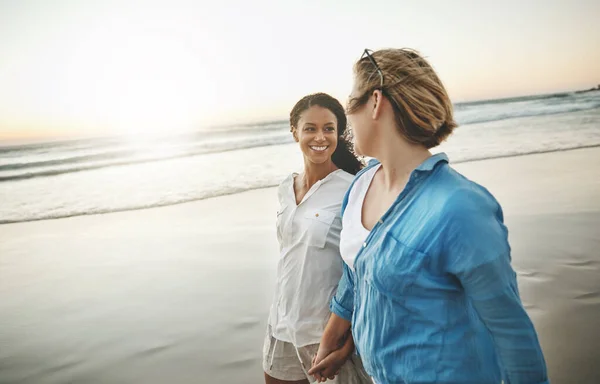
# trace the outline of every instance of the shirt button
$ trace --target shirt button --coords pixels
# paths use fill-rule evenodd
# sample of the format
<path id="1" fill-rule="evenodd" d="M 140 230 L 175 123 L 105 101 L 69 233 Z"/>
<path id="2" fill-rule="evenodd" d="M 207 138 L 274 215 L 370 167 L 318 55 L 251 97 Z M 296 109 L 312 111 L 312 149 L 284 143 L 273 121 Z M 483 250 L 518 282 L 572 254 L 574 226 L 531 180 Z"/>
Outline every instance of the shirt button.
<path id="1" fill-rule="evenodd" d="M 364 248 L 368 245 L 367 244 L 365 241 L 363 244 L 363 248 Z"/>
<path id="2" fill-rule="evenodd" d="M 383 224 L 383 220 L 380 219 L 378 222 L 380 223 L 378 224 Z"/>
<path id="3" fill-rule="evenodd" d="M 315 217 L 319 217 L 319 214 L 317 213 L 316 212 Z"/>

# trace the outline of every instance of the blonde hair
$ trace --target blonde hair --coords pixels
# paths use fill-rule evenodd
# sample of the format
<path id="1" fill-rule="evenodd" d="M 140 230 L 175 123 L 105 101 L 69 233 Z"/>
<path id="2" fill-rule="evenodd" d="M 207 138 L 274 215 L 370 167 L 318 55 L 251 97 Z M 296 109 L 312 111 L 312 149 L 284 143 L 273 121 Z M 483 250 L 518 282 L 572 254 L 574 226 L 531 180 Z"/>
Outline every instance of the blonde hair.
<path id="1" fill-rule="evenodd" d="M 453 117 L 453 107 L 448 95 L 442 83 L 432 67 L 418 52 L 410 49 L 383 49 L 370 54 L 383 74 L 383 88 L 381 84 L 381 77 L 375 66 L 368 57 L 364 57 L 355 64 L 354 69 L 357 84 L 362 96 L 350 100 L 348 106 L 348 113 L 353 113 L 366 103 L 374 90 L 380 89 L 385 96 L 389 99 L 393 107 L 397 128 L 402 135 L 410 142 L 423 145 L 427 148 L 432 148 L 438 145 L 448 137 L 457 126 Z"/>

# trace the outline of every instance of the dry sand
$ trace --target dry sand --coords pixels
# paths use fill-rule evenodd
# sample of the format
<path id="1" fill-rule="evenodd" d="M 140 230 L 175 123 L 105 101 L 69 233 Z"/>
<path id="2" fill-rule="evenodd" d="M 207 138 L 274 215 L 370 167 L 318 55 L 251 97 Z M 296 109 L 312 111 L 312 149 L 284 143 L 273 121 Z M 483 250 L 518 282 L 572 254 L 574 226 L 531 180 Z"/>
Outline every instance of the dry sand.
<path id="1" fill-rule="evenodd" d="M 0 226 L 0 383 L 262 383 L 261 348 L 278 255 L 274 225 L 277 206 L 275 189 L 271 188 L 163 208 Z M 468 177 L 486 186 L 502 203 L 510 233 L 514 265 L 518 273 L 522 298 L 538 330 L 553 384 L 600 383 L 600 149 L 585 149 L 459 164 L 455 167 Z"/>

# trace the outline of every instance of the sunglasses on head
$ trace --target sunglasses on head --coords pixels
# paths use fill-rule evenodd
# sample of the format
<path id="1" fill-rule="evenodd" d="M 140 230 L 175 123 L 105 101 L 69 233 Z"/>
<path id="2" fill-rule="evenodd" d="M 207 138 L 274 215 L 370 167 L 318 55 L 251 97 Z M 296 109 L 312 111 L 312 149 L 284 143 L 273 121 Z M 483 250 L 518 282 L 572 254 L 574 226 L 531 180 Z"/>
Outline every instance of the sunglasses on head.
<path id="1" fill-rule="evenodd" d="M 368 49 L 365 49 L 362 56 L 361 55 L 361 60 L 366 57 L 367 57 L 370 62 L 372 63 L 380 77 L 380 88 L 383 90 L 384 79 L 382 70 L 380 68 L 375 60 L 371 54 L 372 50 Z"/>

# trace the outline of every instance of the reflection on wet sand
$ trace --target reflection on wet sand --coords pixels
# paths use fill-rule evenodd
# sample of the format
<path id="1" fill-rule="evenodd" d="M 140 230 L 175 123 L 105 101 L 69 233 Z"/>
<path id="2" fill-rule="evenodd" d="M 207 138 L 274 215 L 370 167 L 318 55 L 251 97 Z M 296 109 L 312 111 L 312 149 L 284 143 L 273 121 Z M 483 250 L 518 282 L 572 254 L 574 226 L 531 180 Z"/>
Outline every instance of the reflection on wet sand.
<path id="1" fill-rule="evenodd" d="M 186 204 L 147 210 L 0 226 L 0 384 L 107 383 L 182 383 L 257 384 L 262 382 L 261 349 L 267 315 L 272 296 L 278 252 L 274 222 L 278 202 L 273 188 Z M 553 384 L 591 384 L 600 383 L 600 215 L 600 177 L 600 149 L 581 150 L 459 164 L 455 168 L 489 188 L 504 206 L 522 298 L 539 334 Z"/>

